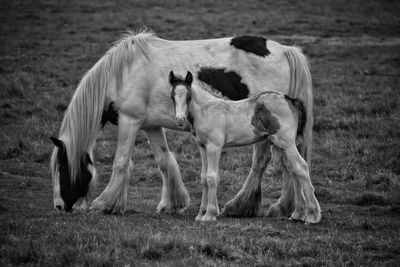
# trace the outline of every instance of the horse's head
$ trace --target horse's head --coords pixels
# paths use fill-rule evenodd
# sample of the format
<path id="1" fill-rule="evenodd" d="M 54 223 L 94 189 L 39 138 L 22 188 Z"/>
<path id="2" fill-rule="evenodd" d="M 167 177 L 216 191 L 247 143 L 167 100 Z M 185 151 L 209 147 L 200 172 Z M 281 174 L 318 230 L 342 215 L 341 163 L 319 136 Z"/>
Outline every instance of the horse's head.
<path id="1" fill-rule="evenodd" d="M 184 128 L 186 123 L 188 113 L 191 99 L 191 86 L 193 79 L 192 72 L 188 71 L 185 79 L 175 75 L 171 70 L 169 76 L 169 81 L 172 87 L 171 98 L 174 104 L 175 109 L 175 113 L 177 124 L 179 128 Z"/>
<path id="2" fill-rule="evenodd" d="M 87 195 L 92 178 L 95 174 L 95 170 L 89 154 L 85 153 L 80 162 L 80 166 L 77 167 L 77 173 L 76 177 L 71 177 L 71 170 L 68 158 L 66 146 L 63 141 L 54 137 L 50 137 L 55 146 L 51 160 L 51 171 L 53 183 L 53 189 L 54 207 L 59 210 L 64 211 L 71 212 L 74 204 L 81 198 L 83 198 Z"/>

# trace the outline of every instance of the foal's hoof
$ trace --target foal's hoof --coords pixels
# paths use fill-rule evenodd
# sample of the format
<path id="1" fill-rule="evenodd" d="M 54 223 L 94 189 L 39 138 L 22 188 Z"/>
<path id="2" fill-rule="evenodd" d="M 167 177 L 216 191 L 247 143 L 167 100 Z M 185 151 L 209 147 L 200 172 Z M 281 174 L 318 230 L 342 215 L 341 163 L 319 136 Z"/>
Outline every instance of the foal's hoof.
<path id="1" fill-rule="evenodd" d="M 208 215 L 210 214 L 206 214 L 202 217 L 201 217 L 200 221 L 205 222 L 216 221 L 216 216 Z"/>

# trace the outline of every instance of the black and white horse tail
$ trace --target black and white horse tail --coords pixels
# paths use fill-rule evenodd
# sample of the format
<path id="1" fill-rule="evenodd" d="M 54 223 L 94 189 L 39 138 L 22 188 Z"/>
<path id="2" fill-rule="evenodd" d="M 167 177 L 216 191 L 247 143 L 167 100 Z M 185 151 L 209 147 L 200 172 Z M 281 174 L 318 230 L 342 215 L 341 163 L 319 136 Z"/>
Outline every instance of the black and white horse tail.
<path id="1" fill-rule="evenodd" d="M 299 152 L 309 165 L 311 164 L 312 144 L 313 111 L 313 96 L 312 81 L 308 59 L 306 57 L 302 52 L 301 49 L 295 46 L 285 46 L 286 50 L 284 53 L 288 61 L 290 68 L 290 87 L 288 92 L 288 96 L 292 98 L 297 98 L 301 100 L 304 104 L 306 112 L 306 121 L 304 126 L 303 137 L 302 141 L 299 147 Z"/>

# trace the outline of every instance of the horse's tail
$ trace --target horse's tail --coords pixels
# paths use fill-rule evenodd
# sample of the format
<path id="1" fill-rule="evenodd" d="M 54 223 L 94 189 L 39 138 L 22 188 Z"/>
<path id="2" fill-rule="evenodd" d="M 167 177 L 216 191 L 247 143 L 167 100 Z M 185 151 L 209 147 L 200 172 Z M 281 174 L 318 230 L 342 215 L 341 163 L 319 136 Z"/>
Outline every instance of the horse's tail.
<path id="1" fill-rule="evenodd" d="M 302 52 L 300 48 L 294 46 L 292 47 L 286 46 L 284 53 L 288 61 L 290 69 L 290 85 L 288 93 L 288 97 L 300 99 L 304 103 L 304 107 L 306 112 L 306 118 L 304 127 L 303 136 L 302 142 L 299 148 L 299 151 L 302 156 L 307 162 L 310 166 L 311 161 L 312 145 L 313 110 L 313 103 L 312 80 L 310 70 L 309 63 L 306 57 Z"/>

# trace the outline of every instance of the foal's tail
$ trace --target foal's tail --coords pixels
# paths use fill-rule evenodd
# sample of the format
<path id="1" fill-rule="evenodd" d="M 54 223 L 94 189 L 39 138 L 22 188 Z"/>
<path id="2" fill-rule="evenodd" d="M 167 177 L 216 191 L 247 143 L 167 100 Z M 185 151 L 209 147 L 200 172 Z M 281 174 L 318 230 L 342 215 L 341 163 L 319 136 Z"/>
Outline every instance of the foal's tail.
<path id="1" fill-rule="evenodd" d="M 310 166 L 311 161 L 312 145 L 312 137 L 313 115 L 313 101 L 312 82 L 309 63 L 306 57 L 302 52 L 300 48 L 293 46 L 292 47 L 286 46 L 284 53 L 288 61 L 290 68 L 290 85 L 288 93 L 289 97 L 302 100 L 305 111 L 306 117 L 303 134 L 302 143 L 300 144 L 299 151 L 302 156 Z"/>
<path id="2" fill-rule="evenodd" d="M 298 140 L 302 140 L 304 138 L 305 128 L 305 127 L 307 123 L 307 112 L 304 103 L 301 99 L 295 99 L 285 95 L 285 98 L 289 101 L 296 111 L 298 119 L 297 132 L 297 138 Z"/>

